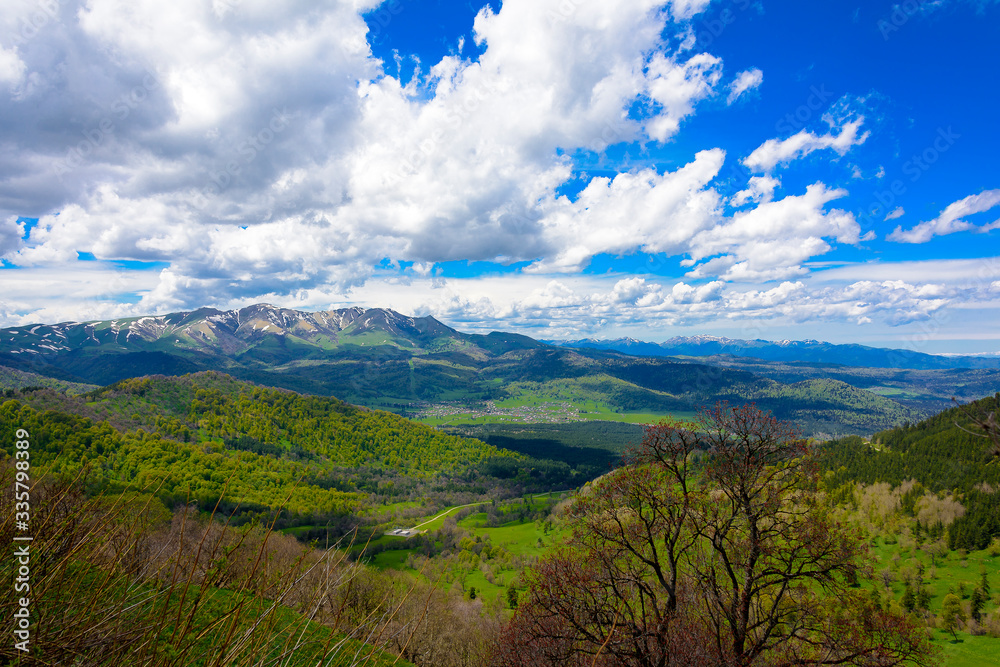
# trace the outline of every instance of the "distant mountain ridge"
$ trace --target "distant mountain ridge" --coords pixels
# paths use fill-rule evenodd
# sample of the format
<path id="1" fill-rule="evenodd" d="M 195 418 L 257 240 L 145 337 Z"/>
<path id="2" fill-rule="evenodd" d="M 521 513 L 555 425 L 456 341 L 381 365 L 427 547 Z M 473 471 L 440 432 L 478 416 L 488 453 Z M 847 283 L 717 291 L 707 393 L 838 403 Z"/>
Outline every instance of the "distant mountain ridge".
<path id="1" fill-rule="evenodd" d="M 50 325 L 42 324 L 0 330 L 0 352 L 11 354 L 43 354 L 71 350 L 77 347 L 108 345 L 131 346 L 136 349 L 148 349 L 172 338 L 174 346 L 188 347 L 194 350 L 212 348 L 229 355 L 244 352 L 269 335 L 290 336 L 321 345 L 336 343 L 343 337 L 357 337 L 373 331 L 388 333 L 403 343 L 416 347 L 438 336 L 452 336 L 459 333 L 431 317 L 413 318 L 385 309 L 347 308 L 329 311 L 309 312 L 258 304 L 240 309 L 225 311 L 209 308 L 163 315 L 90 322 L 69 322 Z"/>
<path id="2" fill-rule="evenodd" d="M 707 357 L 721 355 L 756 358 L 771 361 L 829 364 L 875 368 L 940 369 L 1000 369 L 1000 356 L 981 356 L 969 355 L 941 356 L 900 349 L 879 348 L 855 344 L 837 344 L 809 339 L 773 341 L 758 339 L 749 340 L 703 335 L 688 337 L 674 337 L 661 343 L 646 342 L 627 337 L 611 340 L 586 339 L 571 341 L 548 341 L 563 347 L 603 349 L 644 356 L 672 356 Z"/>
<path id="3" fill-rule="evenodd" d="M 460 332 L 431 317 L 411 317 L 385 308 L 349 308 L 311 312 L 260 304 L 227 311 L 212 308 L 97 322 L 42 324 L 0 330 L 0 366 L 64 381 L 108 385 L 127 378 L 154 375 L 178 376 L 203 371 L 220 371 L 238 379 L 304 393 L 336 397 L 352 403 L 407 414 L 428 404 L 453 403 L 479 407 L 494 400 L 514 404 L 563 403 L 586 415 L 625 413 L 650 415 L 687 414 L 716 401 L 756 401 L 780 417 L 794 420 L 809 434 L 866 433 L 923 417 L 928 405 L 906 406 L 895 399 L 895 387 L 864 386 L 815 373 L 806 377 L 768 377 L 774 369 L 744 369 L 724 361 L 668 358 L 664 348 L 629 340 L 622 350 L 556 346 L 514 333 L 493 332 L 485 335 Z M 702 339 L 699 345 L 731 345 L 730 341 Z M 975 379 L 991 386 L 992 377 Z"/>

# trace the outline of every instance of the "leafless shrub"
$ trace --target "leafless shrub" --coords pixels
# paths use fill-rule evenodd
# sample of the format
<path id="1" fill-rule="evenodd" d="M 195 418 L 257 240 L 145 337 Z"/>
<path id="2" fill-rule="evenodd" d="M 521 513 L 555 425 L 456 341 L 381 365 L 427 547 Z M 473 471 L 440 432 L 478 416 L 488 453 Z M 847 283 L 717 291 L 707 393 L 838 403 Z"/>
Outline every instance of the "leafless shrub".
<path id="1" fill-rule="evenodd" d="M 932 525 L 939 522 L 946 526 L 965 514 L 965 507 L 952 496 L 939 497 L 933 494 L 925 494 L 916 502 L 917 518 L 925 525 Z"/>

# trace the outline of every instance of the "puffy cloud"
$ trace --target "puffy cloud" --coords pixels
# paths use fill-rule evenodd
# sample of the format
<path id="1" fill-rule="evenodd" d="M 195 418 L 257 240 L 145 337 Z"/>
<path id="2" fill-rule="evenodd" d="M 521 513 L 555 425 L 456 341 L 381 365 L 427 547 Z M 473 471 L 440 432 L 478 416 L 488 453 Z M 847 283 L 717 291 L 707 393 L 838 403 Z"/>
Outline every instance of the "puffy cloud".
<path id="1" fill-rule="evenodd" d="M 807 187 L 805 194 L 789 196 L 776 201 L 766 201 L 751 209 L 738 212 L 723 222 L 698 233 L 691 241 L 691 259 L 683 262 L 691 267 L 703 259 L 721 255 L 694 268 L 689 275 L 693 277 L 719 276 L 726 280 L 750 281 L 782 278 L 805 273 L 802 263 L 814 256 L 825 253 L 831 248 L 825 239 L 834 239 L 840 243 L 857 244 L 860 240 L 860 227 L 852 214 L 838 209 L 826 210 L 826 204 L 846 195 L 846 191 L 829 189 L 820 182 Z"/>
<path id="2" fill-rule="evenodd" d="M 472 28 L 482 54 L 470 59 L 452 55 L 426 65 L 409 82 L 390 75 L 370 51 L 361 12 L 379 5 L 376 0 L 202 2 L 198 0 L 63 0 L 32 36 L 0 54 L 0 80 L 13 85 L 0 93 L 0 142 L 9 147 L 0 160 L 0 253 L 36 280 L 44 267 L 54 279 L 74 280 L 79 251 L 107 260 L 158 262 L 156 271 L 130 271 L 112 280 L 88 277 L 71 296 L 96 317 L 166 311 L 210 304 L 226 307 L 264 299 L 308 308 L 375 296 L 400 310 L 526 326 L 546 326 L 555 318 L 574 330 L 649 314 L 669 323 L 723 316 L 742 299 L 759 310 L 782 308 L 803 293 L 745 296 L 722 281 L 786 280 L 803 274 L 803 262 L 838 243 L 857 243 L 859 228 L 851 215 L 826 206 L 844 193 L 816 183 L 802 194 L 775 200 L 778 178 L 756 175 L 729 202 L 742 209 L 727 218 L 714 183 L 726 159 L 718 147 L 687 156 L 680 148 L 675 163 L 591 178 L 576 171 L 569 155 L 672 140 L 701 102 L 719 96 L 724 64 L 717 56 L 669 47 L 709 0 L 624 0 L 612 4 L 558 0 L 511 0 L 479 12 Z M 691 257 L 685 283 L 636 276 L 598 285 L 571 276 L 598 255 L 639 252 Z M 805 132 L 750 155 L 771 166 L 825 147 L 841 152 L 863 140 L 859 118 L 822 137 Z M 454 260 L 532 262 L 518 284 L 458 282 L 435 276 L 434 263 Z M 739 73 L 726 90 L 731 102 L 761 83 L 759 69 Z M 38 296 L 5 280 L 5 308 L 25 309 Z M 384 258 L 416 263 L 392 284 L 373 268 Z M 27 2 L 0 7 L 0 22 L 17 27 Z M 112 284 L 140 298 L 138 304 L 111 304 Z M 40 217 L 26 242 L 15 215 Z M 42 311 L 45 317 L 68 317 L 73 305 Z M 403 280 L 423 297 L 400 296 Z"/>
<path id="3" fill-rule="evenodd" d="M 1000 204 L 1000 188 L 972 195 L 951 204 L 935 219 L 920 223 L 908 231 L 899 226 L 887 236 L 887 240 L 908 243 L 926 243 L 936 236 L 940 236 L 962 231 L 973 230 L 984 232 L 1000 228 L 1000 220 L 979 227 L 963 219 L 967 216 L 988 211 Z"/>
<path id="4" fill-rule="evenodd" d="M 722 62 L 719 58 L 703 53 L 694 56 L 682 64 L 659 54 L 648 64 L 647 93 L 657 106 L 656 112 L 645 123 L 644 127 L 648 137 L 664 143 L 676 134 L 683 119 L 693 113 L 695 103 L 709 96 L 721 78 Z"/>
<path id="5" fill-rule="evenodd" d="M 759 69 L 754 68 L 741 72 L 729 86 L 729 92 L 726 103 L 732 105 L 745 94 L 758 88 L 763 82 L 763 72 Z"/>
<path id="6" fill-rule="evenodd" d="M 737 193 L 730 201 L 735 206 L 742 206 L 750 202 L 767 203 L 773 200 L 774 194 L 774 190 L 781 184 L 779 179 L 768 176 L 755 176 L 750 178 L 746 189 Z"/>
<path id="7" fill-rule="evenodd" d="M 775 309 L 788 303 L 794 295 L 803 291 L 806 286 L 801 282 L 786 282 L 769 290 L 756 290 L 731 294 L 727 300 L 727 305 L 731 307 L 737 312 L 746 312 L 763 309 Z"/>
<path id="8" fill-rule="evenodd" d="M 859 133 L 864 120 L 863 116 L 842 123 L 839 128 L 839 134 L 830 133 L 823 135 L 817 135 L 804 129 L 785 140 L 769 139 L 743 160 L 743 164 L 754 171 L 770 172 L 780 164 L 785 164 L 808 155 L 818 150 L 831 149 L 844 156 L 849 149 L 866 141 L 870 134 L 869 132 Z M 837 122 L 828 115 L 824 118 L 833 130 L 837 129 Z"/>
<path id="9" fill-rule="evenodd" d="M 146 305 L 160 307 L 241 298 L 255 288 L 281 294 L 326 284 L 346 292 L 362 283 L 382 258 L 428 263 L 451 260 L 536 261 L 553 266 L 580 267 L 596 252 L 676 248 L 707 223 L 718 197 L 706 187 L 721 163 L 722 151 L 708 151 L 674 173 L 639 172 L 593 180 L 579 203 L 554 195 L 574 174 L 566 154 L 634 141 L 668 141 L 700 101 L 714 95 L 723 65 L 714 55 L 670 53 L 664 36 L 705 9 L 709 0 L 632 0 L 616 3 L 511 0 L 495 11 L 486 6 L 474 19 L 474 38 L 484 52 L 476 60 L 445 56 L 407 83 L 387 74 L 370 52 L 361 13 L 379 4 L 373 0 L 203 2 L 199 0 L 64 0 L 35 29 L 35 36 L 0 54 L 0 79 L 20 82 L 10 94 L 0 95 L 0 140 L 13 149 L 0 159 L 0 216 L 30 215 L 42 218 L 23 247 L 4 236 L 3 250 L 21 267 L 74 261 L 79 251 L 102 258 L 170 262 Z M 612 208 L 631 192 L 641 199 L 631 209 L 641 214 L 627 236 L 603 239 L 601 227 L 621 218 Z M 4 5 L 0 20 L 16 28 L 25 11 Z M 575 250 L 565 244 L 580 233 L 583 245 Z M 637 105 L 647 105 L 638 118 L 628 113 Z"/>
<path id="10" fill-rule="evenodd" d="M 696 15 L 705 11 L 711 2 L 711 0 L 672 0 L 670 7 L 671 13 L 676 20 L 685 20 L 693 18 Z"/>
<path id="11" fill-rule="evenodd" d="M 718 149 L 698 153 L 692 162 L 673 172 L 658 173 L 652 169 L 620 174 L 613 179 L 593 178 L 574 202 L 563 196 L 550 205 L 541 223 L 546 241 L 556 250 L 552 259 L 535 263 L 529 270 L 534 272 L 575 271 L 585 266 L 594 255 L 602 253 L 622 254 L 638 249 L 651 253 L 666 252 L 680 254 L 686 250 L 691 239 L 714 222 L 719 202 L 718 194 L 707 186 L 722 166 L 724 153 Z"/>
<path id="12" fill-rule="evenodd" d="M 16 85 L 22 81 L 26 67 L 24 63 L 20 58 L 15 48 L 7 49 L 0 47 L 0 84 Z"/>
<path id="13" fill-rule="evenodd" d="M 720 299 L 725 285 L 723 281 L 713 281 L 697 287 L 681 282 L 675 284 L 670 291 L 671 299 L 674 304 L 692 304 L 716 301 Z"/>
<path id="14" fill-rule="evenodd" d="M 24 229 L 22 225 L 18 223 L 16 217 L 10 217 L 0 222 L 0 258 L 7 256 L 20 248 L 22 243 L 21 239 L 24 233 Z"/>
<path id="15" fill-rule="evenodd" d="M 655 286 L 646 283 L 646 279 L 637 277 L 620 280 L 615 284 L 610 296 L 610 302 L 617 304 L 636 304 L 658 290 Z"/>

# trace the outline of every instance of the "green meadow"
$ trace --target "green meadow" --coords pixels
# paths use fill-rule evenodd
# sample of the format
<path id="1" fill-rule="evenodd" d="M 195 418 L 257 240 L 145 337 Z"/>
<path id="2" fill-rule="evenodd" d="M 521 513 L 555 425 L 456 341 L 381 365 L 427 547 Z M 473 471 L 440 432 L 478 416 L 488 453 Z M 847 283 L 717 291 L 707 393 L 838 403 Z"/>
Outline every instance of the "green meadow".
<path id="1" fill-rule="evenodd" d="M 417 527 L 421 534 L 411 538 L 383 535 L 372 540 L 366 551 L 377 552 L 364 560 L 380 570 L 396 570 L 418 575 L 443 587 L 454 587 L 456 581 L 467 596 L 475 589 L 475 595 L 487 599 L 495 599 L 506 594 L 507 586 L 521 587 L 519 576 L 524 567 L 565 536 L 565 529 L 549 519 L 520 519 L 489 526 L 489 512 L 481 511 L 470 512 L 457 521 L 449 536 L 458 536 L 455 540 L 448 539 L 453 548 L 447 548 L 441 533 L 447 530 L 444 522 L 466 506 L 455 506 L 443 512 L 415 521 L 411 527 Z M 550 493 L 529 496 L 500 503 L 498 508 L 501 512 L 510 510 L 544 512 L 555 503 L 568 497 L 568 493 Z M 419 558 L 429 542 L 440 550 L 428 563 Z M 490 503 L 475 503 L 472 507 L 485 505 Z M 363 550 L 356 547 L 358 555 Z"/>

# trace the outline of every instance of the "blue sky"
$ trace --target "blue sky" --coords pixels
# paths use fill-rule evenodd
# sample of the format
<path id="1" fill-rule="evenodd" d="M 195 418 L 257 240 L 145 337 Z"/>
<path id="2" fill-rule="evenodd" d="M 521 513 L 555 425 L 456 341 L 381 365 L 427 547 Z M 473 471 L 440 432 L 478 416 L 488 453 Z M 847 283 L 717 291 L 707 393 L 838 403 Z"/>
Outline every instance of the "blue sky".
<path id="1" fill-rule="evenodd" d="M 509 0 L 503 3 L 438 0 L 256 1 L 63 0 L 6 4 L 0 11 L 0 262 L 0 325 L 105 318 L 264 302 L 311 310 L 352 305 L 390 307 L 409 314 L 432 315 L 462 330 L 513 330 L 544 339 L 630 336 L 651 341 L 701 332 L 740 338 L 819 339 L 947 353 L 1000 352 L 1000 171 L 994 165 L 1000 142 L 995 120 L 1000 87 L 1000 1 L 808 2 L 781 0 Z"/>

